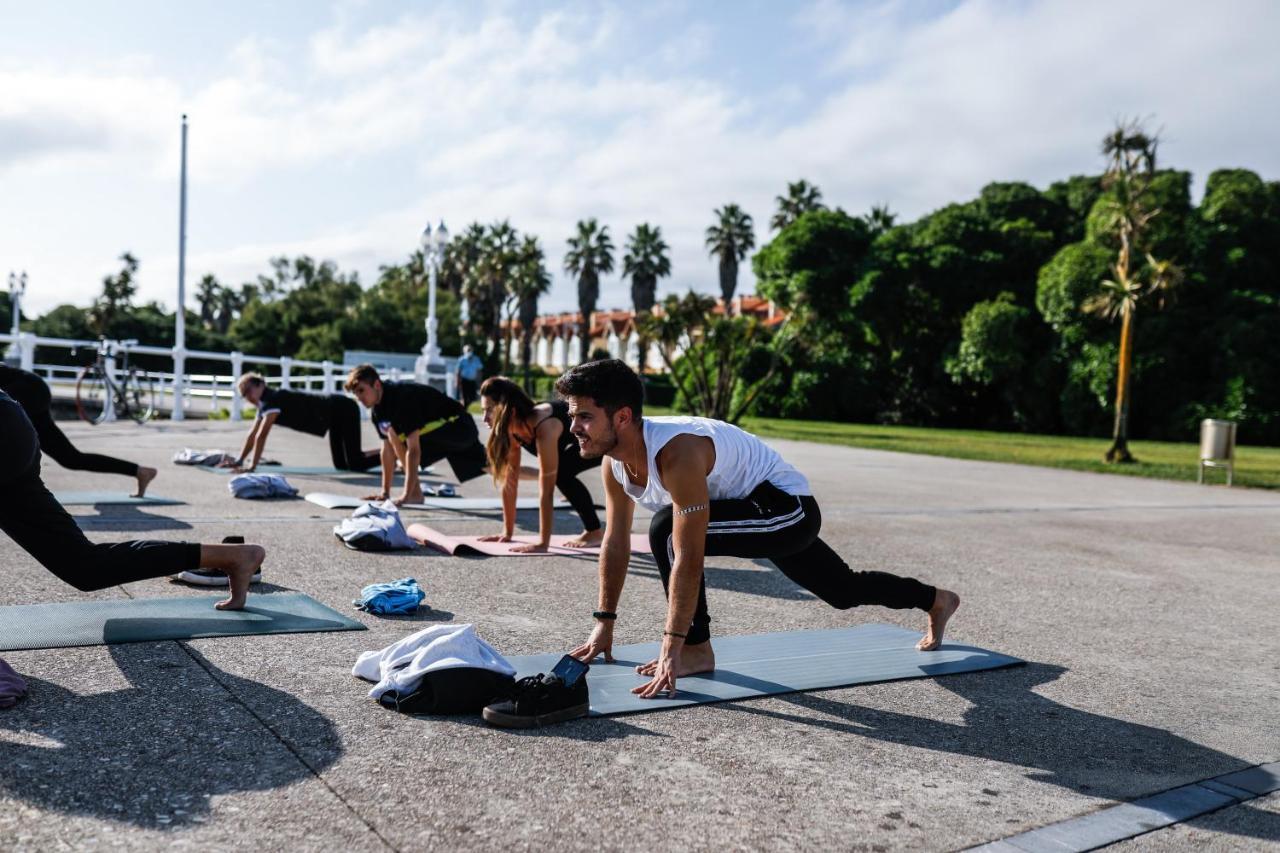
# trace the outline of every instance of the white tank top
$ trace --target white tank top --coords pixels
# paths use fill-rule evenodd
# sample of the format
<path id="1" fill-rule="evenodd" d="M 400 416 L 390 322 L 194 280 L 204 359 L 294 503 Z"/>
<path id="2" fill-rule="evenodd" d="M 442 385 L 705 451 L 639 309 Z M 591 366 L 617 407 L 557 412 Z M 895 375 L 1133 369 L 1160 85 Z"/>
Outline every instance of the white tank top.
<path id="1" fill-rule="evenodd" d="M 671 439 L 682 434 L 693 434 L 711 438 L 715 449 L 715 463 L 707 479 L 711 500 L 745 498 L 760 484 L 767 481 L 786 493 L 794 495 L 811 495 L 808 480 L 776 452 L 757 437 L 724 421 L 695 417 L 673 416 L 668 417 L 645 417 L 642 422 L 647 456 L 648 476 L 647 485 L 643 488 L 631 482 L 622 461 L 611 459 L 611 472 L 630 497 L 643 507 L 655 511 L 672 504 L 671 496 L 660 480 L 655 456 Z"/>

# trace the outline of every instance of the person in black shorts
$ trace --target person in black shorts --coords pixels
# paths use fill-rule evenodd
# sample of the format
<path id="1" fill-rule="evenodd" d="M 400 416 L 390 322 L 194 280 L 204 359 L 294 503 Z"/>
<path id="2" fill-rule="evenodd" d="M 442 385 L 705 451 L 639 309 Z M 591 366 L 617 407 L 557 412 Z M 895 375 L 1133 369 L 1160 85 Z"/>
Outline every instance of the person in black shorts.
<path id="1" fill-rule="evenodd" d="M 274 424 L 318 436 L 328 433 L 333 466 L 338 470 L 367 471 L 381 463 L 379 451 L 364 451 L 361 446 L 361 429 L 359 409 L 354 401 L 342 394 L 321 394 L 270 388 L 260 374 L 246 373 L 238 381 L 239 394 L 257 409 L 257 416 L 237 459 L 229 464 L 239 470 L 253 471 L 261 459 L 268 434 Z M 244 463 L 252 451 L 251 461 Z"/>
<path id="2" fill-rule="evenodd" d="M 143 497 L 150 483 L 157 475 L 157 469 L 99 454 L 84 453 L 76 448 L 56 424 L 51 415 L 51 393 L 45 381 L 35 373 L 0 364 L 0 390 L 6 393 L 22 407 L 36 432 L 41 451 L 67 469 L 118 474 L 135 478 L 138 484 L 134 497 Z"/>
<path id="3" fill-rule="evenodd" d="M 583 520 L 584 534 L 564 544 L 569 547 L 593 547 L 603 540 L 603 532 L 591 493 L 577 477 L 583 471 L 601 466 L 600 458 L 584 459 L 580 453 L 578 442 L 571 433 L 567 402 L 560 400 L 536 404 L 516 383 L 505 377 L 487 378 L 479 390 L 485 423 L 492 429 L 487 446 L 488 461 L 495 482 L 502 490 L 504 532 L 481 538 L 486 541 L 511 542 L 514 532 L 517 489 L 521 473 L 521 448 L 538 457 L 540 490 L 539 544 L 516 546 L 513 550 L 520 552 L 547 551 L 553 530 L 553 491 L 558 488 Z"/>
<path id="4" fill-rule="evenodd" d="M 60 579 L 82 591 L 94 591 L 136 581 L 204 568 L 219 570 L 229 576 L 230 597 L 214 605 L 218 609 L 243 609 L 251 579 L 265 558 L 265 550 L 256 544 L 207 544 L 145 540 L 92 544 L 77 524 L 44 485 L 40 476 L 41 453 L 35 429 L 19 403 L 0 391 L 0 514 L 0 529 Z"/>
<path id="5" fill-rule="evenodd" d="M 460 483 L 485 474 L 488 462 L 475 422 L 458 401 L 431 387 L 411 382 L 383 382 L 373 365 L 365 364 L 352 368 L 344 387 L 370 410 L 372 419 L 383 441 L 381 456 L 382 470 L 382 488 L 380 493 L 365 497 L 369 500 L 386 500 L 390 494 L 397 458 L 405 471 L 404 491 L 395 503 L 414 503 L 424 500 L 418 470 L 441 459 L 447 459 Z"/>

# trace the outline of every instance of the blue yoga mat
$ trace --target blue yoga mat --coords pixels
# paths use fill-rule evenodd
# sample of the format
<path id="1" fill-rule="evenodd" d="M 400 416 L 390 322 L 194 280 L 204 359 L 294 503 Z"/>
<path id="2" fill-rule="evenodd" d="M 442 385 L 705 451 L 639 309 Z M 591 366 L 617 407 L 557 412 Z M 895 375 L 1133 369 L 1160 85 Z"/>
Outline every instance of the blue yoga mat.
<path id="1" fill-rule="evenodd" d="M 182 501 L 160 497 L 147 496 L 141 497 L 135 497 L 122 492 L 90 491 L 68 491 L 54 493 L 55 498 L 62 506 L 91 505 L 181 505 Z"/>
<path id="2" fill-rule="evenodd" d="M 245 609 L 238 611 L 218 611 L 212 606 L 226 595 L 152 599 L 98 600 L 0 607 L 0 651 L 87 646 L 246 635 L 365 630 L 365 626 L 301 593 L 291 592 L 256 595 L 251 592 Z"/>
<path id="3" fill-rule="evenodd" d="M 650 680 L 636 673 L 634 667 L 658 656 L 658 642 L 614 648 L 615 663 L 607 665 L 600 657 L 587 674 L 592 717 L 671 709 L 698 704 L 905 679 L 924 678 L 1005 667 L 1023 663 L 1020 659 L 975 647 L 946 642 L 936 651 L 921 652 L 914 649 L 922 634 L 891 625 L 869 624 L 851 628 L 786 632 L 755 635 L 713 637 L 717 666 L 715 673 L 679 678 L 674 698 L 641 699 L 629 691 Z M 551 670 L 562 653 L 507 658 L 521 677 Z"/>

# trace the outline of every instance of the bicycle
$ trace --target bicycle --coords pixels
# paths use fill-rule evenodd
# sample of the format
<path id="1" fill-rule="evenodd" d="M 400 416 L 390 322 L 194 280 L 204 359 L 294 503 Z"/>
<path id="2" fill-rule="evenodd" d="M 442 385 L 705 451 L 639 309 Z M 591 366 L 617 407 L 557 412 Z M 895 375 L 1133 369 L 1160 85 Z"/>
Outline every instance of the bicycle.
<path id="1" fill-rule="evenodd" d="M 82 369 L 77 378 L 76 389 L 76 405 L 79 416 L 84 420 L 95 425 L 104 423 L 114 411 L 116 419 L 130 418 L 141 424 L 153 417 L 156 411 L 154 382 L 144 373 L 130 366 L 128 348 L 138 344 L 138 340 L 107 341 L 104 337 L 98 345 L 96 360 Z M 108 370 L 108 359 L 122 358 L 113 371 Z M 123 377 L 119 382 L 115 377 Z"/>

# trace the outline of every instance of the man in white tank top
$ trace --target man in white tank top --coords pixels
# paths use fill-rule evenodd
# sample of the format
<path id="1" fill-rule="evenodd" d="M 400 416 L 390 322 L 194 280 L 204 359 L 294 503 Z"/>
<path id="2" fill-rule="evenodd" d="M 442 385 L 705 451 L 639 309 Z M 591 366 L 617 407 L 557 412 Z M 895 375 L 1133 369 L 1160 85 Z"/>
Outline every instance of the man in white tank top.
<path id="1" fill-rule="evenodd" d="M 947 622 L 960 603 L 956 593 L 884 572 L 855 572 L 818 536 L 822 518 L 805 477 L 756 437 L 722 421 L 687 417 L 642 418 L 643 386 L 638 376 L 622 361 L 614 359 L 583 364 L 567 372 L 555 386 L 569 404 L 572 430 L 584 458 L 605 457 L 602 468 L 606 503 L 606 531 L 599 564 L 599 609 L 592 614 L 597 623 L 588 640 L 569 654 L 589 663 L 601 654 L 610 662 L 614 622 L 630 559 L 630 534 L 636 502 L 656 512 L 650 524 L 650 541 L 669 602 L 659 658 L 636 668 L 652 680 L 633 691 L 647 699 L 675 691 L 677 678 L 715 669 L 703 572 L 705 556 L 733 556 L 770 559 L 785 575 L 829 604 L 842 609 L 867 604 L 927 611 L 928 629 L 917 647 L 925 652 L 940 647 Z"/>

